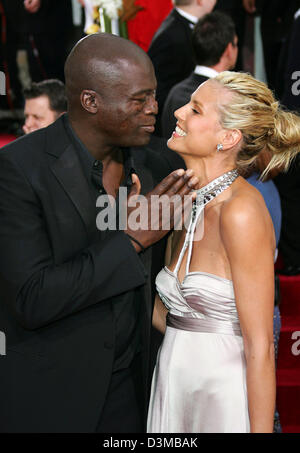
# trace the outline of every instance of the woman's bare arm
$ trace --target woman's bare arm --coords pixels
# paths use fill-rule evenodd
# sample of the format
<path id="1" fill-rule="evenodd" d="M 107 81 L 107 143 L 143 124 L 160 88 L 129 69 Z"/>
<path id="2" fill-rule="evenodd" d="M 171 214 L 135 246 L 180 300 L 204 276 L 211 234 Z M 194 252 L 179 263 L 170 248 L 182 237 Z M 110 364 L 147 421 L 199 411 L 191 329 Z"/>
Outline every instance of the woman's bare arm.
<path id="1" fill-rule="evenodd" d="M 152 319 L 152 325 L 159 331 L 164 335 L 166 328 L 166 317 L 169 310 L 165 307 L 158 294 L 156 294 Z M 169 267 L 170 261 L 171 263 L 172 251 L 173 233 L 172 232 L 168 238 L 165 255 L 165 265 Z"/>
<path id="2" fill-rule="evenodd" d="M 158 294 L 157 293 L 155 300 L 153 314 L 152 320 L 152 324 L 157 330 L 163 334 L 165 333 L 166 327 L 166 318 L 168 311 L 167 309 L 162 302 Z"/>
<path id="3" fill-rule="evenodd" d="M 275 379 L 275 366 L 273 336 L 274 284 L 274 234 L 268 213 L 261 199 L 253 197 L 243 197 L 232 200 L 223 207 L 221 218 L 221 233 L 230 263 L 237 307 L 244 343 L 247 368 L 247 387 L 251 433 L 273 433 L 273 421 L 274 417 L 276 384 Z"/>

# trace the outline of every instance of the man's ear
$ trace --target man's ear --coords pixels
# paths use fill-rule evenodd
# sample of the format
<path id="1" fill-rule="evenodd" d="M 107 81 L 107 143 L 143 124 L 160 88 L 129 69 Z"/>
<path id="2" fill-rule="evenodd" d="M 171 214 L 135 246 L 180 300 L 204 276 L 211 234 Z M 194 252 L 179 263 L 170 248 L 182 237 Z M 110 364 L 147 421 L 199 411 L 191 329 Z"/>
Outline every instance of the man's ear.
<path id="1" fill-rule="evenodd" d="M 95 114 L 98 112 L 99 106 L 99 102 L 96 91 L 91 90 L 83 90 L 80 96 L 81 104 L 84 109 L 90 113 Z"/>
<path id="2" fill-rule="evenodd" d="M 232 148 L 238 145 L 241 141 L 243 137 L 241 131 L 238 129 L 229 129 L 231 130 L 226 130 L 222 139 L 223 150 L 231 149 Z"/>
<path id="3" fill-rule="evenodd" d="M 222 55 L 222 57 L 224 57 L 228 59 L 230 59 L 230 56 L 233 50 L 233 46 L 232 43 L 228 43 L 228 44 L 225 49 Z"/>

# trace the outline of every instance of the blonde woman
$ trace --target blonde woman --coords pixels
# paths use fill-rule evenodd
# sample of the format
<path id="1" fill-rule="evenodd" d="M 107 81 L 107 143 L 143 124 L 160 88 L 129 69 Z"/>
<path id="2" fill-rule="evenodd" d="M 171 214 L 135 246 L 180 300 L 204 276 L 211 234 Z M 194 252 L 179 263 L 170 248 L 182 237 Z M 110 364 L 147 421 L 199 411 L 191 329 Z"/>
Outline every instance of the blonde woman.
<path id="1" fill-rule="evenodd" d="M 254 432 L 272 433 L 276 390 L 273 336 L 275 234 L 270 216 L 260 193 L 238 174 L 239 169 L 251 165 L 262 150 L 268 150 L 273 156 L 266 172 L 277 166 L 287 166 L 300 149 L 300 121 L 298 117 L 281 109 L 266 85 L 243 73 L 224 72 L 200 86 L 193 94 L 189 103 L 175 112 L 177 127 L 167 145 L 184 158 L 187 168 L 192 168 L 201 181 L 188 229 L 174 232 L 170 249 L 170 257 L 166 267 L 156 276 L 157 294 L 153 318 L 154 326 L 165 334 L 154 372 L 148 418 L 148 432 Z"/>

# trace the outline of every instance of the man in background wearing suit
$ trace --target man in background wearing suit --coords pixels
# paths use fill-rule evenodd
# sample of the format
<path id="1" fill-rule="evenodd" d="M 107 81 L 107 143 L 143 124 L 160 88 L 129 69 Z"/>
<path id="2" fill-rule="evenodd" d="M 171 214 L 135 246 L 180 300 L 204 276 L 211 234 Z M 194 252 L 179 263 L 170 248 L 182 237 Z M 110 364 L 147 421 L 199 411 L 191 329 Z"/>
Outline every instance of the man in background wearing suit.
<path id="1" fill-rule="evenodd" d="M 274 181 L 279 191 L 281 200 L 282 212 L 282 227 L 279 245 L 279 249 L 284 263 L 284 268 L 280 270 L 280 274 L 293 275 L 300 275 L 300 206 L 299 202 L 300 196 L 300 158 L 297 156 L 287 172 L 279 174 Z M 284 72 L 284 92 L 281 101 L 284 106 L 291 110 L 296 110 L 300 115 L 300 8 L 295 15 L 294 21 L 289 38 L 288 55 L 286 66 Z"/>
<path id="2" fill-rule="evenodd" d="M 287 55 L 285 54 L 286 42 L 292 26 L 294 14 L 300 6 L 300 0 L 243 0 L 244 7 L 248 13 L 261 16 L 261 32 L 264 55 L 264 60 L 268 85 L 275 93 L 277 98 L 281 98 L 284 87 L 283 72 L 285 67 Z"/>
<path id="3" fill-rule="evenodd" d="M 197 22 L 192 34 L 192 42 L 195 58 L 197 65 L 194 71 L 185 79 L 171 89 L 164 106 L 162 117 L 162 132 L 164 137 L 168 139 L 175 129 L 177 120 L 174 116 L 175 109 L 176 110 L 189 102 L 192 93 L 204 82 L 209 78 L 216 76 L 220 72 L 233 69 L 237 60 L 238 52 L 237 37 L 234 22 L 227 14 L 217 11 L 206 15 Z"/>
<path id="4" fill-rule="evenodd" d="M 242 0 L 218 0 L 216 6 L 215 10 L 223 12 L 229 15 L 233 20 L 235 25 L 238 38 L 239 45 L 239 49 L 243 49 L 245 40 L 246 26 L 246 18 L 247 16 Z M 241 50 L 238 55 L 237 61 L 235 69 L 237 71 L 244 71 L 243 53 Z"/>
<path id="5" fill-rule="evenodd" d="M 156 135 L 161 135 L 160 123 L 160 119 L 166 97 L 173 86 L 187 77 L 195 66 L 192 48 L 191 38 L 192 30 L 199 18 L 212 11 L 216 3 L 216 0 L 172 0 L 175 7 L 163 22 L 154 36 L 148 51 L 150 57 L 154 66 L 157 80 L 157 98 L 159 110 L 157 120 Z"/>
<path id="6" fill-rule="evenodd" d="M 191 171 L 178 170 L 167 176 L 172 171 L 162 156 L 143 148 L 149 141 L 154 128 L 157 105 L 155 98 L 156 80 L 152 64 L 146 53 L 130 41 L 109 34 L 99 33 L 83 38 L 73 49 L 66 62 L 65 71 L 68 112 L 51 125 L 26 135 L 0 150 L 0 331 L 6 335 L 6 356 L 0 357 L 0 432 L 101 432 L 143 432 L 147 406 L 149 367 L 149 346 L 152 311 L 151 279 L 152 246 L 167 233 L 168 226 L 162 227 L 161 196 L 188 195 L 198 182 Z M 144 227 L 128 222 L 128 218 L 148 218 L 152 208 L 158 208 L 159 216 L 154 224 L 147 222 Z M 129 207 L 127 197 L 122 201 L 120 189 L 129 195 L 129 200 L 141 190 L 147 201 L 143 206 Z M 115 206 L 112 223 L 105 223 L 109 206 Z M 169 215 L 174 218 L 174 209 Z"/>

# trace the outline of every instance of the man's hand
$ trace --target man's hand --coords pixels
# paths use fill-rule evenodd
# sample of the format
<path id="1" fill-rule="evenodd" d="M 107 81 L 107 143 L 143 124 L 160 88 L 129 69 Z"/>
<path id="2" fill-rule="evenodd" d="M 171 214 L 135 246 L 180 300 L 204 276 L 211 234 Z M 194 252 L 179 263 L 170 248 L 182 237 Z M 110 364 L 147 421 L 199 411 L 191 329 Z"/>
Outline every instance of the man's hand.
<path id="1" fill-rule="evenodd" d="M 40 8 L 41 4 L 41 0 L 24 0 L 24 8 L 30 13 L 36 13 Z"/>
<path id="2" fill-rule="evenodd" d="M 132 175 L 133 185 L 127 201 L 127 226 L 126 233 L 137 240 L 145 248 L 158 241 L 170 231 L 178 221 L 182 219 L 184 211 L 190 207 L 195 196 L 194 190 L 199 181 L 194 175 L 193 170 L 186 170 L 181 169 L 173 172 L 154 188 L 153 190 L 143 197 L 139 198 L 140 188 L 140 182 L 137 175 Z M 139 253 L 142 249 L 133 240 L 132 243 Z"/>
<path id="3" fill-rule="evenodd" d="M 256 0 L 243 0 L 243 5 L 245 9 L 249 14 L 253 14 L 256 10 Z"/>

